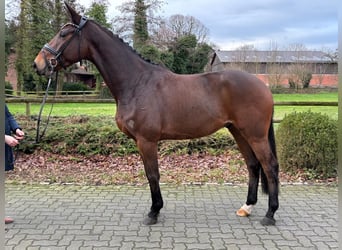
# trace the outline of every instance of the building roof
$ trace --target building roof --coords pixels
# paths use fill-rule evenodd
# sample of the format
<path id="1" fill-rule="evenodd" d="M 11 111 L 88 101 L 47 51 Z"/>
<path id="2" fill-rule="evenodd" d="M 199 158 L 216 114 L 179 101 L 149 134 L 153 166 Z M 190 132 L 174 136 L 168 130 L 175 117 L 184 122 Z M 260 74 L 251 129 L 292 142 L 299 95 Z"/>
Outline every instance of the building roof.
<path id="1" fill-rule="evenodd" d="M 217 56 L 220 61 L 224 63 L 243 62 L 263 62 L 267 63 L 268 62 L 291 63 L 298 62 L 313 62 L 317 63 L 322 62 L 335 62 L 328 54 L 321 51 L 261 51 L 245 50 L 223 51 L 219 50 L 214 53 L 213 60 Z"/>

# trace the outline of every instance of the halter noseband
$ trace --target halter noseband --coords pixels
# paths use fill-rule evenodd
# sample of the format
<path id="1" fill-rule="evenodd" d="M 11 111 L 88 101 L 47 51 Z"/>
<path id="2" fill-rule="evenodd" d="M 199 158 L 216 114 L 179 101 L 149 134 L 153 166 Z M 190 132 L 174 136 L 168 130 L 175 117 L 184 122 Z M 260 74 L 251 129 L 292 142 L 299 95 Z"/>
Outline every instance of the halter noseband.
<path id="1" fill-rule="evenodd" d="M 44 49 L 53 55 L 54 55 L 54 58 L 49 60 L 49 65 L 53 72 L 53 68 L 57 66 L 58 62 L 59 63 L 64 67 L 61 58 L 62 54 L 64 51 L 68 46 L 76 35 L 80 34 L 80 33 L 82 29 L 85 25 L 87 23 L 88 19 L 86 16 L 82 16 L 80 21 L 79 25 L 78 25 L 71 23 L 66 24 L 62 27 L 64 27 L 69 24 L 70 25 L 74 26 L 76 28 L 71 38 L 66 42 L 57 50 L 51 47 L 48 43 L 43 46 L 43 50 Z M 79 48 L 79 55 L 80 53 L 80 46 Z"/>

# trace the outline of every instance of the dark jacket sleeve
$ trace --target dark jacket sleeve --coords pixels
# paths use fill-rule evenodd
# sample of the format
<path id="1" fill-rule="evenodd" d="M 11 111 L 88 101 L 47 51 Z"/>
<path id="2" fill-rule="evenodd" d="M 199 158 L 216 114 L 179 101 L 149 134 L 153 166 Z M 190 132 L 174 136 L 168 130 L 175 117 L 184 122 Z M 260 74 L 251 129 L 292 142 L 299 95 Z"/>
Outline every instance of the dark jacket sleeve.
<path id="1" fill-rule="evenodd" d="M 8 109 L 7 105 L 5 105 L 5 134 L 9 135 L 12 133 L 10 132 L 15 132 L 17 128 L 21 129 L 17 122 Z"/>

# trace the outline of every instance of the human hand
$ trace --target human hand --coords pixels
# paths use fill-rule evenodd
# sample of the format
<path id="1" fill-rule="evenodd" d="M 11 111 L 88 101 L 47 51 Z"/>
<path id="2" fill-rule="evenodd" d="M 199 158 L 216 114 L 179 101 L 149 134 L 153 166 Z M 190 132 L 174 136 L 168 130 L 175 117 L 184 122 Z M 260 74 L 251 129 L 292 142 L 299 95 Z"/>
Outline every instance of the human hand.
<path id="1" fill-rule="evenodd" d="M 18 140 L 22 140 L 24 137 L 25 133 L 20 129 L 16 129 L 15 133 L 16 131 L 16 133 L 14 137 Z"/>
<path id="2" fill-rule="evenodd" d="M 11 136 L 7 135 L 5 135 L 5 143 L 10 146 L 13 147 L 19 144 L 19 141 L 15 138 Z"/>

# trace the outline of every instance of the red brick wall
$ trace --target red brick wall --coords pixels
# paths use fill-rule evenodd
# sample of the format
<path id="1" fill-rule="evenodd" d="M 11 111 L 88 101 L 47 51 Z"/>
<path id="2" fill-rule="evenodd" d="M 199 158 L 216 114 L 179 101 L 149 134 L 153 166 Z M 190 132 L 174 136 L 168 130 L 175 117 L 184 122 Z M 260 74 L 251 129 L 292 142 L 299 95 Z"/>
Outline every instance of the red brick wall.
<path id="1" fill-rule="evenodd" d="M 338 85 L 338 75 L 336 74 L 327 74 L 323 75 L 319 74 L 313 74 L 310 82 L 310 86 L 315 87 L 337 87 Z M 269 85 L 269 76 L 266 74 L 257 74 L 256 76 L 266 84 Z M 283 77 L 283 79 L 281 85 L 284 85 L 289 86 L 287 77 Z"/>

